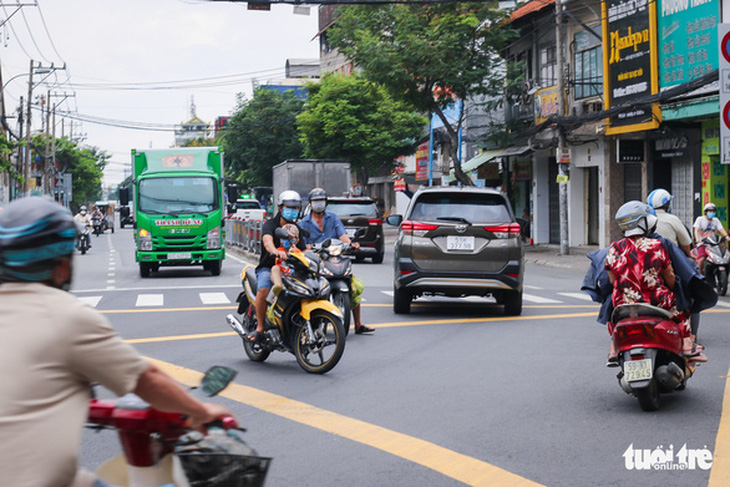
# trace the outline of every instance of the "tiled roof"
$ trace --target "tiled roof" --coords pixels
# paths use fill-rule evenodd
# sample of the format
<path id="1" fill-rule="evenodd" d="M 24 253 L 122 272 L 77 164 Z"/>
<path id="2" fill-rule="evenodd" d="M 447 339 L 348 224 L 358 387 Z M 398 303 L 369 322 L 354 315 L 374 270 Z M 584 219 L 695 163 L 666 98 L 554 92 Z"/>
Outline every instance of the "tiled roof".
<path id="1" fill-rule="evenodd" d="M 539 11 L 554 4 L 555 0 L 532 0 L 513 11 L 510 15 L 510 21 L 513 22 L 524 17 L 528 15 Z"/>

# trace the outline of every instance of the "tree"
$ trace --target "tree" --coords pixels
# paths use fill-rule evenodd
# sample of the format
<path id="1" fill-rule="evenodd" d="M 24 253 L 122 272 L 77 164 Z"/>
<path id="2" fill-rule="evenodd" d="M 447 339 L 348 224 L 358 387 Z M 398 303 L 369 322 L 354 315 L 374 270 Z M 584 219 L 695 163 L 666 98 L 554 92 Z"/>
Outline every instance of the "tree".
<path id="1" fill-rule="evenodd" d="M 363 183 L 367 182 L 368 172 L 391 165 L 398 156 L 412 152 L 413 143 L 422 133 L 427 121 L 405 102 L 394 100 L 383 86 L 356 75 L 331 75 L 324 76 L 320 83 L 309 85 L 309 96 L 304 111 L 297 118 L 301 139 L 305 148 L 305 156 L 315 158 L 347 159 L 360 176 Z"/>
<path id="2" fill-rule="evenodd" d="M 467 100 L 470 96 L 479 95 L 495 96 L 500 93 L 504 82 L 504 72 L 500 53 L 515 33 L 503 21 L 506 13 L 496 10 L 497 2 L 471 3 L 454 2 L 428 5 L 362 5 L 341 7 L 342 13 L 328 32 L 332 45 L 363 70 L 366 77 L 387 87 L 394 97 L 404 100 L 426 113 L 433 113 L 441 119 L 450 138 L 450 156 L 457 179 L 467 185 L 473 184 L 458 164 L 458 131 L 462 122 L 462 117 L 454 124 L 444 116 L 444 109 L 458 100 Z"/>
<path id="3" fill-rule="evenodd" d="M 103 175 L 103 169 L 111 156 L 95 147 L 80 147 L 65 137 L 56 140 L 56 159 L 60 172 L 72 173 L 73 203 L 76 207 L 101 199 L 102 191 L 101 182 Z M 36 144 L 43 148 L 46 144 Z"/>
<path id="4" fill-rule="evenodd" d="M 236 111 L 230 120 L 223 138 L 223 143 L 229 163 L 227 169 L 230 175 L 241 184 L 253 186 L 270 186 L 272 182 L 272 167 L 286 159 L 302 157 L 302 146 L 298 138 L 295 119 L 302 110 L 304 102 L 295 96 L 292 91 L 284 93 L 262 87 L 256 90 L 252 99 L 247 101 L 240 95 Z"/>

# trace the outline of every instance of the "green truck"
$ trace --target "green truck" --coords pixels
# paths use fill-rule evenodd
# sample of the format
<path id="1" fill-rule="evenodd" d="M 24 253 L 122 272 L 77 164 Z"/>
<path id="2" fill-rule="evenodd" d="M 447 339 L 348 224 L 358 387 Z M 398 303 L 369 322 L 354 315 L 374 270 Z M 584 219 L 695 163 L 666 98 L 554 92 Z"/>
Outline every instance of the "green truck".
<path id="1" fill-rule="evenodd" d="M 225 254 L 223 225 L 226 211 L 223 202 L 223 150 L 216 147 L 196 147 L 159 150 L 132 150 L 131 154 L 134 171 L 134 182 L 136 259 L 138 263 L 141 277 L 147 277 L 161 266 L 200 265 L 214 275 L 219 275 Z"/>

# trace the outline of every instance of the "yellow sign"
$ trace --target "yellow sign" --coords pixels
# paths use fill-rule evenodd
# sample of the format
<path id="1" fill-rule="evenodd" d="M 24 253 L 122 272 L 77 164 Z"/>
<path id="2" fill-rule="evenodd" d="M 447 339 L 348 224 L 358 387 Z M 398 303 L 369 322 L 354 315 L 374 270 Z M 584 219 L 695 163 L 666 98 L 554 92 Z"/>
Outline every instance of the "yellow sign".
<path id="1" fill-rule="evenodd" d="M 544 122 L 551 116 L 558 114 L 559 108 L 559 102 L 557 85 L 552 87 L 544 88 L 536 91 L 534 95 L 534 117 L 536 125 Z"/>

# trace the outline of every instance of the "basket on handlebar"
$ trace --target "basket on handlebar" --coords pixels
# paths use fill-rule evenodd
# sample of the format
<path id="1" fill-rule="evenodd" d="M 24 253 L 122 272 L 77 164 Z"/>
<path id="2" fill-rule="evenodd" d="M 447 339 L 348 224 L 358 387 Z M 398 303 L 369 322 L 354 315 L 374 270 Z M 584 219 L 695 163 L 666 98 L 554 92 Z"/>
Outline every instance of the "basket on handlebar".
<path id="1" fill-rule="evenodd" d="M 263 486 L 271 460 L 271 458 L 215 452 L 179 452 L 177 454 L 186 476 L 191 487 L 258 487 Z"/>

